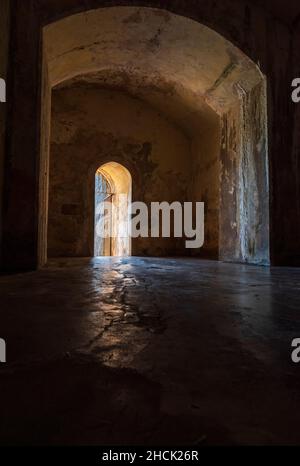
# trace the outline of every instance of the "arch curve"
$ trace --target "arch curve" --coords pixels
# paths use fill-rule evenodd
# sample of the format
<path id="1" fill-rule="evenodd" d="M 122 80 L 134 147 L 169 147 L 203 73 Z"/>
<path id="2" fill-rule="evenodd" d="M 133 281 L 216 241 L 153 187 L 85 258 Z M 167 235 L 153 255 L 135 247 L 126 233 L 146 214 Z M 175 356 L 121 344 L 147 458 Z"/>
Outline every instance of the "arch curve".
<path id="1" fill-rule="evenodd" d="M 182 130 L 191 142 L 193 157 L 193 170 L 207 170 L 207 178 L 194 176 L 192 190 L 197 201 L 206 200 L 210 217 L 207 237 L 218 237 L 218 257 L 226 260 L 256 263 L 269 263 L 269 204 L 266 96 L 266 79 L 257 65 L 240 50 L 219 34 L 198 22 L 160 9 L 122 6 L 96 9 L 73 15 L 48 25 L 44 29 L 44 76 L 48 83 L 48 101 L 50 101 L 50 89 L 81 86 L 125 92 L 147 103 L 163 114 Z M 211 149 L 211 140 L 216 139 L 218 125 L 221 133 L 218 157 Z M 41 159 L 46 161 L 48 157 L 45 151 Z M 42 192 L 41 203 L 45 203 Z"/>

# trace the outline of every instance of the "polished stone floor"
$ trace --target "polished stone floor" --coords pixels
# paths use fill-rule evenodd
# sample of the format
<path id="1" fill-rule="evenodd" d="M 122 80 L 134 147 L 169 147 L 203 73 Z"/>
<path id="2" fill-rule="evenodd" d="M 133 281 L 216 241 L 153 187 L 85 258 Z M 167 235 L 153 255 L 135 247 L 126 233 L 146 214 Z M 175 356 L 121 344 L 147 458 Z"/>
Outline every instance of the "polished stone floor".
<path id="1" fill-rule="evenodd" d="M 0 336 L 7 341 L 7 364 L 0 364 L 0 393 L 1 399 L 0 444 L 185 444 L 191 445 L 300 444 L 300 366 L 291 361 L 291 341 L 300 336 L 300 269 L 264 268 L 189 259 L 101 258 L 51 261 L 47 267 L 38 272 L 0 277 Z"/>

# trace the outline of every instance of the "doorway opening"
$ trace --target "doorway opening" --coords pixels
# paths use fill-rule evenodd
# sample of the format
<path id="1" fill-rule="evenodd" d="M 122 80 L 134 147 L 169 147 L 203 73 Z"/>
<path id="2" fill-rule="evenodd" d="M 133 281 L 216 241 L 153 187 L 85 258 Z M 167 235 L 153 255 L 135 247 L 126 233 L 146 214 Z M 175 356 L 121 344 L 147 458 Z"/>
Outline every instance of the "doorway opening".
<path id="1" fill-rule="evenodd" d="M 114 162 L 108 162 L 97 169 L 95 176 L 95 218 L 94 229 L 94 256 L 131 256 L 131 251 L 130 224 L 129 211 L 132 194 L 132 179 L 128 170 L 121 164 Z"/>

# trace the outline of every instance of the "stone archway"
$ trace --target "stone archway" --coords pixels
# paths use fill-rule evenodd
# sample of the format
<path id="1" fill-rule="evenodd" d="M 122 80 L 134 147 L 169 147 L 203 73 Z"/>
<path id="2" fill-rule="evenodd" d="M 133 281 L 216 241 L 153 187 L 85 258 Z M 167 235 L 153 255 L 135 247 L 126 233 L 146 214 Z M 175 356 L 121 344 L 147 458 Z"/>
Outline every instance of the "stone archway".
<path id="1" fill-rule="evenodd" d="M 51 2 L 40 0 L 28 0 L 25 6 L 23 1 L 18 1 L 12 17 L 12 35 L 10 43 L 13 53 L 10 57 L 10 83 L 8 91 L 7 151 L 4 183 L 3 235 L 2 248 L 3 253 L 2 268 L 8 270 L 30 270 L 36 268 L 39 262 L 37 244 L 39 227 L 38 202 L 40 138 L 41 80 L 41 51 L 42 28 L 58 20 L 80 12 L 104 7 L 133 5 L 156 8 L 192 19 L 215 30 L 245 53 L 255 63 L 259 64 L 263 73 L 269 78 L 268 85 L 269 148 L 271 173 L 270 178 L 270 249 L 272 264 L 297 264 L 298 244 L 293 239 L 299 236 L 299 221 L 295 219 L 299 197 L 296 183 L 298 174 L 294 156 L 282 157 L 286 152 L 292 153 L 292 142 L 289 129 L 293 124 L 293 116 L 286 104 L 289 99 L 291 70 L 288 58 L 290 54 L 290 32 L 281 21 L 275 18 L 264 8 L 252 5 L 240 0 L 226 6 L 211 0 L 204 2 L 172 2 L 156 0 L 138 0 L 129 2 L 125 0 L 89 0 L 83 3 L 78 0 Z M 286 209 L 285 200 L 288 194 L 290 209 Z M 276 54 L 279 47 L 282 51 L 281 55 Z M 285 63 L 281 59 L 282 55 L 286 57 Z M 284 176 L 281 175 L 284 162 Z"/>
<path id="2" fill-rule="evenodd" d="M 206 202 L 206 253 L 222 260 L 269 264 L 269 201 L 266 97 L 266 80 L 259 67 L 237 48 L 214 31 L 192 20 L 156 9 L 129 7 L 114 7 L 91 11 L 71 16 L 48 26 L 44 30 L 43 103 L 39 219 L 39 264 L 43 264 L 46 259 L 46 248 L 49 144 L 51 96 L 51 89 L 65 84 L 96 86 L 124 92 L 135 98 L 141 99 L 164 115 L 182 130 L 190 142 L 190 174 L 192 181 L 186 191 L 190 199 Z"/>

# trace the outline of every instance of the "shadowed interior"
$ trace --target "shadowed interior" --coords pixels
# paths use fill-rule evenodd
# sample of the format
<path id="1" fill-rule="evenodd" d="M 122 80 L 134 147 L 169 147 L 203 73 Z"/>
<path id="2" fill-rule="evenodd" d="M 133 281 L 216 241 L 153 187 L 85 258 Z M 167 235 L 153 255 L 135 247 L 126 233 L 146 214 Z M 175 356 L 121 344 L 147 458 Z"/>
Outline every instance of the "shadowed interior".
<path id="1" fill-rule="evenodd" d="M 91 227 L 82 213 L 91 220 L 93 199 L 85 185 L 95 167 L 112 159 L 128 168 L 132 175 L 132 200 L 148 203 L 155 201 L 192 201 L 205 202 L 205 244 L 201 250 L 190 252 L 185 249 L 184 241 L 174 238 L 170 240 L 146 238 L 135 239 L 131 248 L 134 255 L 166 256 L 171 255 L 197 255 L 216 259 L 269 264 L 268 172 L 265 79 L 259 68 L 238 49 L 214 31 L 187 18 L 150 8 L 123 7 L 96 10 L 71 16 L 44 28 L 44 80 L 43 109 L 42 172 L 40 198 L 40 263 L 44 263 L 47 257 L 48 179 L 50 173 L 49 203 L 49 256 L 69 255 L 91 255 L 90 233 Z M 65 217 L 57 213 L 62 202 L 77 205 L 77 217 Z M 68 237 L 65 249 L 52 247 L 56 235 L 64 241 L 65 231 L 78 232 L 73 241 Z M 52 105 L 51 142 L 49 137 L 51 101 Z"/>

